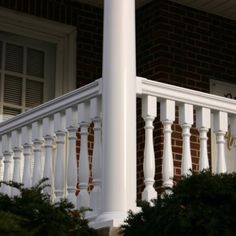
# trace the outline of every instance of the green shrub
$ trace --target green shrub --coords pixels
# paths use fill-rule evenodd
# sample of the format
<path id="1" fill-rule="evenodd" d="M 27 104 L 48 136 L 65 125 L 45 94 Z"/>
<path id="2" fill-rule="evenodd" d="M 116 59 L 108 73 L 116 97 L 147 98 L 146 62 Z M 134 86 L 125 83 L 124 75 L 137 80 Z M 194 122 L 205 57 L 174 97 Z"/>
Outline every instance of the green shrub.
<path id="1" fill-rule="evenodd" d="M 45 180 L 41 180 L 39 184 L 31 188 L 25 188 L 20 184 L 14 183 L 12 182 L 7 184 L 18 189 L 20 193 L 20 196 L 10 197 L 0 193 L 0 235 L 11 236 L 15 235 L 34 236 L 93 236 L 97 235 L 95 230 L 89 228 L 87 220 L 84 217 L 84 210 L 79 211 L 74 209 L 72 204 L 65 200 L 52 204 L 49 195 L 43 193 L 43 189 L 46 185 L 44 184 Z"/>
<path id="2" fill-rule="evenodd" d="M 153 201 L 153 206 L 151 206 L 146 202 L 142 202 L 141 207 L 141 211 L 138 213 L 129 212 L 129 215 L 121 229 L 124 236 L 157 236 L 169 235 L 216 236 L 227 236 L 236 235 L 236 174 L 228 174 L 214 175 L 209 172 L 211 171 L 204 171 L 199 174 L 193 172 L 191 176 L 183 177 L 181 181 L 173 188 L 173 194 L 169 195 L 159 196 L 158 199 Z"/>

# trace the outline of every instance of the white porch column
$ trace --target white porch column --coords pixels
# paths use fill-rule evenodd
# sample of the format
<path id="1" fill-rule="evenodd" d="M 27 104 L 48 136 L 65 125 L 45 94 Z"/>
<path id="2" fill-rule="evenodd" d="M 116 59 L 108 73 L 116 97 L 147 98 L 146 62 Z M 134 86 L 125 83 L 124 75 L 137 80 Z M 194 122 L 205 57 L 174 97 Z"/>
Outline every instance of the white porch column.
<path id="1" fill-rule="evenodd" d="M 96 221 L 110 221 L 113 226 L 119 225 L 127 215 L 127 210 L 136 208 L 136 89 L 135 91 L 136 75 L 135 32 L 135 0 L 104 0 L 104 30 L 103 53 L 103 92 L 102 96 L 103 112 L 103 125 L 102 129 L 103 133 L 103 167 L 102 190 L 103 194 L 102 201 L 102 214 Z"/>

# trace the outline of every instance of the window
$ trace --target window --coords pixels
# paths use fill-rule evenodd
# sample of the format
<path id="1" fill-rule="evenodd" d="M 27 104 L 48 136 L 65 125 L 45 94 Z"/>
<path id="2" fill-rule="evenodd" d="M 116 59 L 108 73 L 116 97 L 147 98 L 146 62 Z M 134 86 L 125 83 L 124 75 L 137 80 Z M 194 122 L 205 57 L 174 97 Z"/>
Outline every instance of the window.
<path id="1" fill-rule="evenodd" d="M 4 8 L 0 8 L 0 120 L 16 115 L 29 109 L 53 98 L 61 95 L 76 88 L 76 28 L 74 27 L 17 12 L 12 11 Z"/>
<path id="2" fill-rule="evenodd" d="M 56 45 L 54 44 L 17 35 L 0 31 L 0 58 L 1 63 L 0 68 L 0 112 L 3 116 L 3 120 L 23 112 L 55 97 L 55 73 Z"/>

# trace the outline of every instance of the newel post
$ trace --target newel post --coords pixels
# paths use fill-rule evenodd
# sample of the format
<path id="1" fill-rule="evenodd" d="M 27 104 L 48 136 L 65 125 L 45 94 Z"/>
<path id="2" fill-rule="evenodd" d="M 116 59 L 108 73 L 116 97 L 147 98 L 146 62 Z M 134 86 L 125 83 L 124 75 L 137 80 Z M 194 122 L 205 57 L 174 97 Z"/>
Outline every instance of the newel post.
<path id="1" fill-rule="evenodd" d="M 104 29 L 103 52 L 103 82 L 102 99 L 103 115 L 102 120 L 103 165 L 102 188 L 102 214 L 97 218 L 97 222 L 110 221 L 112 226 L 117 226 L 122 223 L 127 214 L 127 210 L 136 208 L 136 91 L 135 87 L 136 81 L 136 66 L 135 43 L 135 0 L 104 0 Z"/>

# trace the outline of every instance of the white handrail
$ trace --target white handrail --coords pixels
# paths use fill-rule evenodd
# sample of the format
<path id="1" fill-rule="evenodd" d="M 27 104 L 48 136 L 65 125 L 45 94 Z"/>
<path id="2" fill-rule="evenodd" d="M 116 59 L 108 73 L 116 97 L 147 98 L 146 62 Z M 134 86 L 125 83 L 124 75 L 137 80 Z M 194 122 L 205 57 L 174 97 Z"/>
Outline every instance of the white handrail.
<path id="1" fill-rule="evenodd" d="M 168 99 L 173 100 L 180 103 L 185 103 L 194 105 L 196 107 L 203 107 L 211 109 L 213 111 L 219 111 L 226 112 L 230 114 L 236 114 L 236 100 L 226 98 L 219 96 L 193 90 L 164 83 L 154 81 L 146 79 L 141 77 L 137 77 L 137 81 L 136 86 L 137 96 L 141 97 L 145 95 L 151 95 L 157 97 L 157 100 Z"/>
<path id="2" fill-rule="evenodd" d="M 45 103 L 15 117 L 0 123 L 0 136 L 4 134 L 12 131 L 27 125 L 27 124 L 32 123 L 35 121 L 56 113 L 67 108 L 90 99 L 97 96 L 101 94 L 102 79 L 99 79 L 91 83 L 73 91 L 59 97 Z"/>

